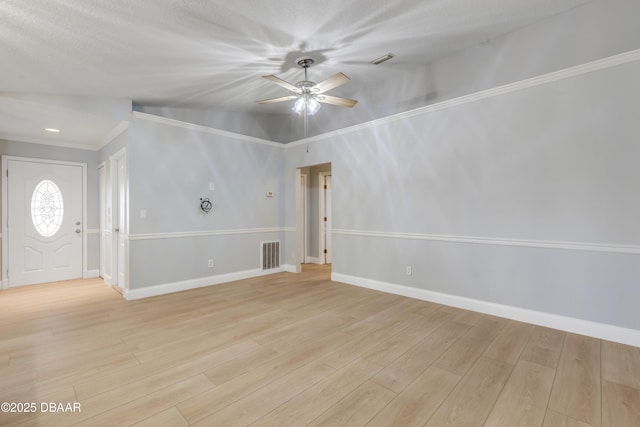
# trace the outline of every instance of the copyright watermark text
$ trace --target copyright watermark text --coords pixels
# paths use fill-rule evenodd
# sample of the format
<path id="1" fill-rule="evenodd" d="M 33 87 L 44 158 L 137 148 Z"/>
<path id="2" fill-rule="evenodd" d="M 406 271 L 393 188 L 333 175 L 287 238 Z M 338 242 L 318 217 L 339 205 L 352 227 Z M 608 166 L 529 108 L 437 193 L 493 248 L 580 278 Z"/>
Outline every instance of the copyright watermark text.
<path id="1" fill-rule="evenodd" d="M 38 402 L 40 403 L 32 402 L 3 402 L 0 406 L 0 412 L 5 413 L 38 413 L 36 412 L 45 413 L 77 413 L 81 412 L 81 402 Z"/>

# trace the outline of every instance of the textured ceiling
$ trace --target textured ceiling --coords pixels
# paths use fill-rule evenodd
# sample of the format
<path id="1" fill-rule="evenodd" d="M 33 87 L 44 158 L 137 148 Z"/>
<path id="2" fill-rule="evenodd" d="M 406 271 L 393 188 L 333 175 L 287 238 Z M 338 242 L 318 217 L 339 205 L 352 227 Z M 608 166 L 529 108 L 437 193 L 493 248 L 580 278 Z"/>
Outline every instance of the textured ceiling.
<path id="1" fill-rule="evenodd" d="M 1 0 L 0 5 L 0 92 L 127 98 L 141 105 L 197 108 L 249 112 L 280 112 L 279 105 L 257 106 L 255 100 L 285 95 L 285 90 L 259 77 L 271 73 L 295 83 L 303 75 L 294 62 L 300 56 L 311 55 L 318 61 L 309 74 L 313 80 L 320 81 L 341 70 L 353 80 L 339 89 L 338 95 L 358 99 L 367 87 L 377 85 L 389 70 L 423 64 L 587 2 L 583 0 L 336 0 L 315 1 L 299 0 L 108 0 Z M 397 57 L 384 65 L 374 66 L 368 61 L 392 51 Z"/>

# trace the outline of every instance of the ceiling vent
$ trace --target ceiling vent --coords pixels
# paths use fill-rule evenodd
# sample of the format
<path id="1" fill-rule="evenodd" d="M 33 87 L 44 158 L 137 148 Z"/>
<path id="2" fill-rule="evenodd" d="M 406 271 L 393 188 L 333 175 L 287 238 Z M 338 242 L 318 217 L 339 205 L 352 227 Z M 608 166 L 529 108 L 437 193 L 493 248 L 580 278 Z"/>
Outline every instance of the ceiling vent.
<path id="1" fill-rule="evenodd" d="M 380 57 L 370 61 L 371 64 L 377 65 L 387 61 L 393 58 L 395 55 L 391 53 L 388 53 Z"/>

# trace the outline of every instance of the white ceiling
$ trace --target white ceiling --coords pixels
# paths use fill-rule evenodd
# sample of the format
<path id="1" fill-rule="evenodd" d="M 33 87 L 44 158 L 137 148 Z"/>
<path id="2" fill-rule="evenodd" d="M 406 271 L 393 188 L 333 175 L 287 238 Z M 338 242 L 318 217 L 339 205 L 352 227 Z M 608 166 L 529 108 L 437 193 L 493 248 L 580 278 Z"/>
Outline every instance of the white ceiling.
<path id="1" fill-rule="evenodd" d="M 318 1 L 298 0 L 108 0 L 3 0 L 0 4 L 0 92 L 75 96 L 127 98 L 140 105 L 212 109 L 226 111 L 279 113 L 285 111 L 278 104 L 256 105 L 255 100 L 286 95 L 286 90 L 259 77 L 270 73 L 292 82 L 301 80 L 302 72 L 295 64 L 297 57 L 312 55 L 318 63 L 309 71 L 311 80 L 321 81 L 341 70 L 353 80 L 331 94 L 357 99 L 366 106 L 366 88 L 380 83 L 387 72 L 426 63 L 585 3 L 590 0 L 331 0 Z M 32 102 L 32 106 L 12 100 L 3 100 L 0 104 L 0 137 L 35 138 L 28 126 L 42 126 L 36 119 L 60 113 L 67 124 L 73 111 L 65 108 L 49 108 Z M 373 66 L 369 61 L 390 51 L 397 56 L 383 65 Z M 90 137 L 99 141 L 112 130 L 104 132 L 105 123 L 91 123 L 90 128 L 100 128 L 100 135 Z M 87 138 L 81 131 L 75 138 Z"/>

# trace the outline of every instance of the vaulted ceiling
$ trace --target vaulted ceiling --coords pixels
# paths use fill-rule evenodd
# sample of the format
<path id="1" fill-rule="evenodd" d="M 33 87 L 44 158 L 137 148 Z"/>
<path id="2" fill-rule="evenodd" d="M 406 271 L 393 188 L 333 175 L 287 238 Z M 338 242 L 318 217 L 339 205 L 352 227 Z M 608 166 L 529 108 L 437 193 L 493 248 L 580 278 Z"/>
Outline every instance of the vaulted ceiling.
<path id="1" fill-rule="evenodd" d="M 290 104 L 256 105 L 255 100 L 287 95 L 284 89 L 261 78 L 270 73 L 292 82 L 301 80 L 302 73 L 295 63 L 300 56 L 313 56 L 317 62 L 309 71 L 312 80 L 320 81 L 340 71 L 348 75 L 352 80 L 330 94 L 358 99 L 358 108 L 380 108 L 366 104 L 386 102 L 380 99 L 367 99 L 368 90 L 419 66 L 583 4 L 589 0 L 333 0 L 319 1 L 297 0 L 190 0 L 27 0 L 3 0 L 0 4 L 0 138 L 37 139 L 33 132 L 41 132 L 41 123 L 33 123 L 37 117 L 60 115 L 64 123 L 75 122 L 69 107 L 18 100 L 15 94 L 29 94 L 126 98 L 141 106 L 195 108 L 230 112 L 290 115 Z M 100 128 L 103 136 L 92 137 L 100 141 L 110 133 L 110 124 L 79 116 L 75 126 L 80 129 L 88 122 L 92 128 Z M 388 52 L 396 56 L 382 65 L 372 65 L 370 61 Z M 399 104 L 399 99 L 388 99 L 389 103 Z"/>

